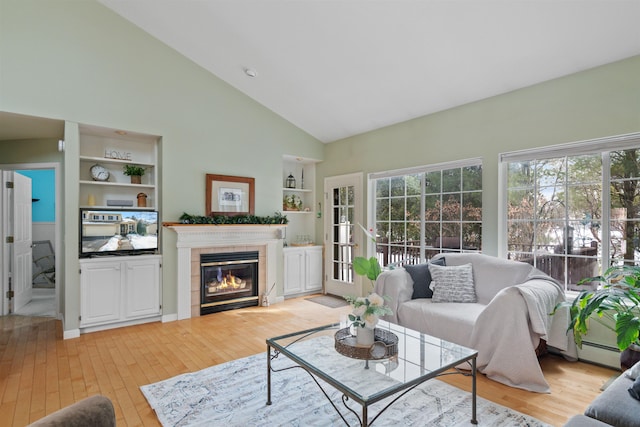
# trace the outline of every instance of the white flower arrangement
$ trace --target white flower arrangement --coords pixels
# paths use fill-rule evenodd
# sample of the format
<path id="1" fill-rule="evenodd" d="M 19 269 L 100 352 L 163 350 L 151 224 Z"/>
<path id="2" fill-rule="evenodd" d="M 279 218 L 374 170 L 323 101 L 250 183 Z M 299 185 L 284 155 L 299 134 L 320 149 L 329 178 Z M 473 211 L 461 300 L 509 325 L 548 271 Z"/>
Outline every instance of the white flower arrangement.
<path id="1" fill-rule="evenodd" d="M 345 300 L 349 302 L 353 309 L 352 313 L 348 316 L 349 319 L 355 327 L 361 327 L 370 329 L 374 329 L 378 322 L 380 316 L 388 315 L 392 314 L 392 310 L 389 307 L 385 306 L 385 298 L 375 293 L 372 293 L 366 297 L 344 296 Z"/>
<path id="2" fill-rule="evenodd" d="M 283 209 L 286 210 L 293 210 L 298 211 L 302 209 L 303 204 L 302 200 L 299 196 L 294 194 L 292 194 L 284 196 L 283 201 Z"/>

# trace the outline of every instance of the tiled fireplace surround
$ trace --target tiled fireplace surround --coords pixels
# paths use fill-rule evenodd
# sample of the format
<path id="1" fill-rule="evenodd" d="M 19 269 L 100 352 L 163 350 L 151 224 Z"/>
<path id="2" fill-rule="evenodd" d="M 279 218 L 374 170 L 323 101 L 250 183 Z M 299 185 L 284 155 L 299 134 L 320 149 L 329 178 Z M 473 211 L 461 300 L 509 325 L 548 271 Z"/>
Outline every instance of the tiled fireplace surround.
<path id="1" fill-rule="evenodd" d="M 176 246 L 178 250 L 177 279 L 177 320 L 200 316 L 200 254 L 211 253 L 254 251 L 259 251 L 259 268 L 258 275 L 259 287 L 258 292 L 261 297 L 271 285 L 277 281 L 277 268 L 278 248 L 281 242 L 285 225 L 207 225 L 185 224 L 168 224 L 167 227 L 174 230 L 178 237 Z"/>

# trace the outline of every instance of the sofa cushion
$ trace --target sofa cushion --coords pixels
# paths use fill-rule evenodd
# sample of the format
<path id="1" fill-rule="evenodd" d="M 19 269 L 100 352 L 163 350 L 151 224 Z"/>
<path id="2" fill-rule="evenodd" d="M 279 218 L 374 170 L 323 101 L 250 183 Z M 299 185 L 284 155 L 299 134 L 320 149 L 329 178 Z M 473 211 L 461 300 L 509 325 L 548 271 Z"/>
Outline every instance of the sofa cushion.
<path id="1" fill-rule="evenodd" d="M 464 346 L 469 346 L 471 334 L 478 317 L 487 306 L 475 303 L 464 304 L 456 303 L 435 303 L 430 299 L 417 299 L 408 301 L 400 306 L 398 314 L 399 324 L 408 328 Z"/>
<path id="2" fill-rule="evenodd" d="M 585 410 L 585 415 L 599 420 L 608 424 L 620 427 L 636 427 L 640 426 L 640 420 L 637 415 L 640 414 L 640 401 L 634 399 L 629 395 L 628 390 L 634 382 L 625 375 L 620 375 L 617 379 L 610 384 Z"/>
<path id="3" fill-rule="evenodd" d="M 632 385 L 628 390 L 629 394 L 636 400 L 640 400 L 640 377 L 637 377 L 633 384 Z"/>
<path id="4" fill-rule="evenodd" d="M 639 377 L 640 377 L 640 362 L 637 362 L 634 366 L 630 368 L 625 372 L 626 376 L 632 380 L 634 380 Z"/>
<path id="5" fill-rule="evenodd" d="M 77 402 L 50 414 L 31 424 L 27 427 L 84 427 L 88 426 L 97 427 L 116 427 L 116 417 L 114 407 L 110 399 L 105 396 L 99 395 L 94 395 Z"/>
<path id="6" fill-rule="evenodd" d="M 576 415 L 570 418 L 566 424 L 562 427 L 605 427 L 610 425 L 589 417 L 581 414 L 580 415 Z"/>
<path id="7" fill-rule="evenodd" d="M 429 286 L 430 286 L 432 279 L 429 269 L 431 262 L 414 265 L 408 265 L 404 267 L 413 280 L 413 292 L 412 299 L 423 298 L 432 298 L 433 292 Z M 445 258 L 440 258 L 432 263 L 443 266 L 445 265 Z"/>
<path id="8" fill-rule="evenodd" d="M 430 267 L 430 271 L 432 278 L 431 287 L 433 291 L 432 301 L 437 303 L 442 302 L 475 303 L 477 300 L 474 283 L 472 263 L 456 266 L 440 266 L 433 263 Z"/>
<path id="9" fill-rule="evenodd" d="M 432 262 L 436 259 L 445 257 L 447 266 L 461 265 L 469 263 L 473 263 L 473 271 L 476 293 L 478 302 L 484 304 L 488 304 L 499 291 L 507 287 L 520 284 L 527 280 L 532 270 L 532 266 L 528 264 L 477 253 L 444 253 L 434 256 Z"/>

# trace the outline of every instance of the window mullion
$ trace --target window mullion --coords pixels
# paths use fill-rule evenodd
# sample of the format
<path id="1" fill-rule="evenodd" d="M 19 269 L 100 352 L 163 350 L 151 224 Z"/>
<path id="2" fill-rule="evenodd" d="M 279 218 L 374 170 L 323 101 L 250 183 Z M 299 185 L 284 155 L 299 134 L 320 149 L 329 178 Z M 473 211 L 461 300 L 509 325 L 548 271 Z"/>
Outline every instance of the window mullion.
<path id="1" fill-rule="evenodd" d="M 610 240 L 611 236 L 610 233 L 611 227 L 610 223 L 611 203 L 611 165 L 610 152 L 605 150 L 602 155 L 602 199 L 601 214 L 602 220 L 600 224 L 602 240 L 601 244 L 602 264 L 603 271 L 611 265 Z"/>
<path id="2" fill-rule="evenodd" d="M 426 259 L 426 246 L 425 242 L 426 238 L 425 214 L 426 206 L 425 200 L 426 194 L 426 173 L 420 173 L 420 184 L 421 188 L 420 197 L 420 263 L 424 263 Z"/>

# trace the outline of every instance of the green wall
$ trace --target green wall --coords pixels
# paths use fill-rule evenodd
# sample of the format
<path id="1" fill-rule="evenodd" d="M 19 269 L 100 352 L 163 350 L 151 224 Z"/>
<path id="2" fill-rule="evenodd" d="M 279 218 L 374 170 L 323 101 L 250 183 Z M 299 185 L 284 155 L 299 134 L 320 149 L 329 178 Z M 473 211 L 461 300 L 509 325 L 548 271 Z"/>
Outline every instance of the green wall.
<path id="1" fill-rule="evenodd" d="M 322 194 L 324 177 L 360 171 L 366 173 L 478 157 L 484 159 L 484 252 L 497 254 L 498 154 L 502 152 L 640 131 L 640 56 L 329 144 L 323 144 L 196 65 L 93 0 L 78 1 L 56 0 L 0 0 L 0 111 L 65 120 L 64 177 L 78 177 L 78 123 L 129 130 L 161 136 L 161 208 L 164 221 L 176 221 L 182 212 L 204 214 L 205 173 L 214 173 L 256 177 L 256 214 L 268 215 L 281 209 L 281 167 L 283 154 L 319 159 L 316 184 L 317 194 Z M 63 225 L 65 285 L 63 299 L 66 331 L 78 328 L 77 215 L 66 215 Z M 176 261 L 175 234 L 163 231 L 163 301 L 165 314 L 176 313 Z M 64 205 L 74 213 L 78 202 L 78 184 L 71 179 L 64 179 Z M 35 153 L 15 161 L 26 162 L 47 161 Z M 316 221 L 321 236 L 321 221 Z"/>
<path id="2" fill-rule="evenodd" d="M 77 182 L 70 182 L 77 176 L 77 123 L 127 130 L 161 136 L 162 221 L 177 221 L 181 213 L 205 214 L 205 173 L 212 173 L 255 177 L 256 215 L 269 215 L 281 210 L 281 179 L 282 155 L 287 154 L 322 160 L 324 147 L 322 143 L 185 58 L 95 1 L 37 0 L 0 0 L 0 111 L 65 120 L 64 189 L 65 207 L 73 212 L 64 219 L 65 271 L 78 272 L 77 251 Z M 165 229 L 163 233 L 163 313 L 176 313 L 176 253 L 174 233 Z M 78 329 L 78 274 L 67 274 L 65 278 L 65 330 Z M 28 158 L 20 161 L 31 162 L 36 160 Z"/>
<path id="3" fill-rule="evenodd" d="M 319 165 L 317 189 L 322 192 L 323 177 L 363 171 L 366 177 L 368 173 L 479 157 L 483 158 L 483 252 L 496 255 L 498 251 L 498 153 L 636 132 L 640 132 L 640 55 L 631 58 L 466 105 L 328 144 L 325 149 L 325 161 Z"/>

